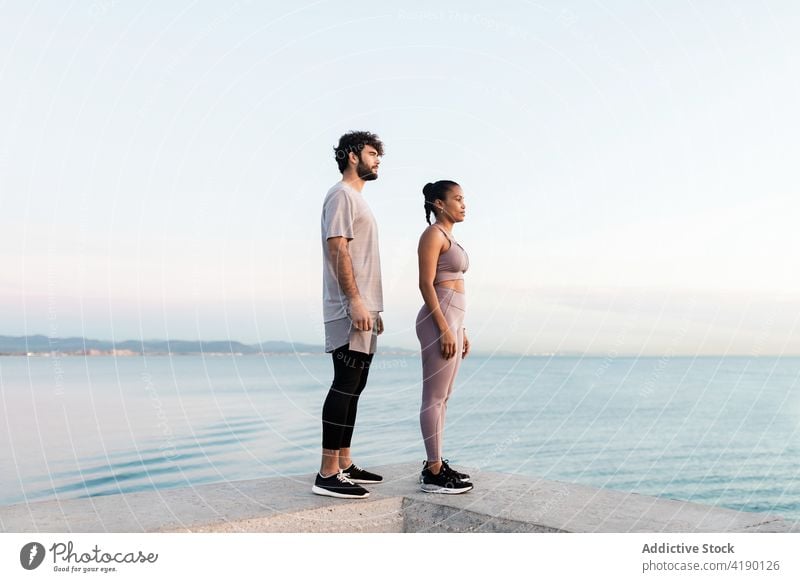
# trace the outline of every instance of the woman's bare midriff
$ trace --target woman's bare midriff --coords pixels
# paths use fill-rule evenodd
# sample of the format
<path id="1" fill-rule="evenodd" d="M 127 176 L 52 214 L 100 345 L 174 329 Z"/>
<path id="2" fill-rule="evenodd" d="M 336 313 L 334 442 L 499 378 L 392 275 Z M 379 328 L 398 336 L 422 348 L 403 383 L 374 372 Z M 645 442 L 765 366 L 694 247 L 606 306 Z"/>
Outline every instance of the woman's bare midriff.
<path id="1" fill-rule="evenodd" d="M 450 280 L 448 281 L 441 281 L 435 284 L 435 286 L 445 287 L 454 290 L 459 293 L 465 293 L 464 280 Z"/>

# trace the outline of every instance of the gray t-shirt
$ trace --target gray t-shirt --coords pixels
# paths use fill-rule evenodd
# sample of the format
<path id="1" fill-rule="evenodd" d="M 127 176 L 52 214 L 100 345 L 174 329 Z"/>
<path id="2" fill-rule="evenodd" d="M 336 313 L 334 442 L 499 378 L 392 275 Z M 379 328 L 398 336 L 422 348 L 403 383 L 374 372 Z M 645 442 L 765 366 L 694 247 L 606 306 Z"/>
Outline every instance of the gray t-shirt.
<path id="1" fill-rule="evenodd" d="M 327 239 L 342 236 L 349 240 L 348 250 L 352 260 L 354 276 L 361 296 L 368 311 L 375 312 L 383 312 L 383 299 L 377 226 L 374 216 L 362 194 L 343 182 L 338 182 L 328 192 L 324 200 L 321 221 L 321 233 L 323 252 L 323 318 L 325 322 L 349 317 L 347 296 L 341 291 L 336 272 L 336 265 L 331 262 L 327 248 Z"/>

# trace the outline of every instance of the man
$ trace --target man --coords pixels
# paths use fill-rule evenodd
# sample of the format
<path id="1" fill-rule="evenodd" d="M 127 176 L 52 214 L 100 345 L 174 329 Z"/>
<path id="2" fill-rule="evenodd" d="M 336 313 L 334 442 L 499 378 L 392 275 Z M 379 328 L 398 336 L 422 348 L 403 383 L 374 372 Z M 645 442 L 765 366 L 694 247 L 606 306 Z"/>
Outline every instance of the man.
<path id="1" fill-rule="evenodd" d="M 353 131 L 342 136 L 333 151 L 343 179 L 329 190 L 324 201 L 321 222 L 323 254 L 323 306 L 326 352 L 333 354 L 334 378 L 322 410 L 322 461 L 312 491 L 316 494 L 340 498 L 366 498 L 370 493 L 359 484 L 381 483 L 382 477 L 361 468 L 352 461 L 350 448 L 359 397 L 366 384 L 370 365 L 376 349 L 377 336 L 383 332 L 383 323 L 380 314 L 383 310 L 382 286 L 376 221 L 361 192 L 367 182 L 377 179 L 384 144 L 371 132 Z"/>

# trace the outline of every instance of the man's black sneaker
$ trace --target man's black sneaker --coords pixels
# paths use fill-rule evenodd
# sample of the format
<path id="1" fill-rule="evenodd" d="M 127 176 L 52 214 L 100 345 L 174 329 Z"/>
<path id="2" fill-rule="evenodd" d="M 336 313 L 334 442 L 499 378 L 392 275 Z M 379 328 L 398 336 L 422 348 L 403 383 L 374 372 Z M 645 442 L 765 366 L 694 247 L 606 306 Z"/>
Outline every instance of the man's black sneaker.
<path id="1" fill-rule="evenodd" d="M 340 471 L 335 474 L 326 478 L 317 473 L 314 486 L 312 488 L 312 492 L 316 494 L 321 495 L 339 498 L 365 498 L 369 496 L 369 492 L 349 479 Z"/>
<path id="2" fill-rule="evenodd" d="M 342 470 L 343 474 L 354 483 L 358 483 L 371 484 L 380 483 L 383 481 L 383 477 L 377 474 L 365 470 L 355 464 L 351 464 L 348 468 Z"/>
<path id="3" fill-rule="evenodd" d="M 443 459 L 441 460 L 443 470 L 448 472 L 456 476 L 459 480 L 464 481 L 469 481 L 470 477 L 469 475 L 458 471 L 451 468 L 448 463 L 448 459 Z"/>
<path id="4" fill-rule="evenodd" d="M 439 473 L 434 475 L 428 468 L 422 470 L 421 479 L 421 483 L 420 487 L 422 491 L 430 493 L 455 494 L 465 493 L 473 489 L 473 485 L 469 482 L 465 482 L 460 480 L 450 473 L 447 472 L 442 469 Z"/>

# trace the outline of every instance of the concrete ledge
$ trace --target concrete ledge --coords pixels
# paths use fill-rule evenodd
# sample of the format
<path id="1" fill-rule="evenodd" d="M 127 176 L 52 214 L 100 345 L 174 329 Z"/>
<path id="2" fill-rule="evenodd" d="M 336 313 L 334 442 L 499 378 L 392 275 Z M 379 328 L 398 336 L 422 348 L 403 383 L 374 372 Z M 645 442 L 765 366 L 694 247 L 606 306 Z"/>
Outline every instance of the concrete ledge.
<path id="1" fill-rule="evenodd" d="M 276 477 L 149 492 L 8 506 L 0 508 L 0 531 L 9 532 L 800 532 L 800 523 L 769 514 L 744 512 L 693 503 L 514 475 L 466 470 L 472 475 L 475 489 L 467 494 L 451 496 L 421 493 L 417 483 L 419 464 L 413 463 L 373 468 L 384 475 L 385 483 L 368 487 L 372 494 L 367 500 L 338 500 L 311 494 L 312 476 Z"/>

